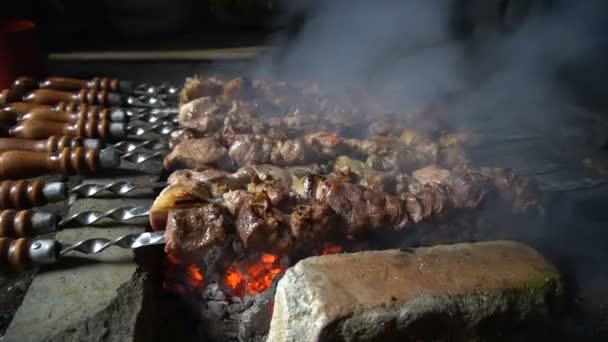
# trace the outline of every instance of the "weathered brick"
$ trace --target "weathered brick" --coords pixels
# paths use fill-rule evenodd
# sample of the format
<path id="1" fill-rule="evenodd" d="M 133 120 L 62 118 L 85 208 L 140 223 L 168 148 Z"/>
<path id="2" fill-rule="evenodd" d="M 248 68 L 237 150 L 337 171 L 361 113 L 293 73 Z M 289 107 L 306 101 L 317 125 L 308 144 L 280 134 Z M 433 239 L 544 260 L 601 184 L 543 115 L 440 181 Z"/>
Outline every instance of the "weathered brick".
<path id="1" fill-rule="evenodd" d="M 553 313 L 563 291 L 559 271 L 540 254 L 526 245 L 508 241 L 447 245 L 403 251 L 397 250 L 377 251 L 307 258 L 288 270 L 278 285 L 268 341 L 371 341 L 448 340 L 452 341 L 479 340 L 508 340 L 519 334 L 533 334 L 536 327 L 540 328 Z"/>

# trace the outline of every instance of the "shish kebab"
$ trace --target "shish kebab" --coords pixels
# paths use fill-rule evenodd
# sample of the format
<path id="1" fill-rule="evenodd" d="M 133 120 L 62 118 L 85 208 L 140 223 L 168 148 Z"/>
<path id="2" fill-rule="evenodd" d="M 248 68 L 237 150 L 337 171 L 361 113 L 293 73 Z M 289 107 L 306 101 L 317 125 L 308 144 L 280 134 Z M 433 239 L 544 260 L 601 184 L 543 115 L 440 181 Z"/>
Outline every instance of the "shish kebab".
<path id="1" fill-rule="evenodd" d="M 302 243 L 308 243 L 310 239 L 336 233 L 328 230 L 337 227 L 335 219 L 343 218 L 350 229 L 346 234 L 359 234 L 361 229 L 381 230 L 393 225 L 391 229 L 402 230 L 410 221 L 407 201 L 356 185 L 343 182 L 326 182 L 311 175 L 303 186 L 303 196 L 312 196 L 310 205 L 301 204 L 296 207 L 291 219 L 294 236 L 288 231 L 281 232 L 280 236 L 270 235 L 269 242 L 277 244 L 271 247 L 283 249 L 291 246 L 292 238 Z M 104 239 L 90 239 L 62 249 L 62 244 L 55 240 L 40 240 L 0 238 L 0 270 L 21 270 L 36 264 L 47 264 L 56 262 L 60 256 L 71 250 L 75 250 L 86 253 L 96 253 L 112 245 L 128 248 L 137 248 L 144 245 L 160 244 L 186 238 L 191 232 L 169 230 L 166 232 L 148 233 L 126 236 L 113 241 Z M 244 216 L 259 215 L 255 211 L 257 205 L 262 204 L 262 210 L 276 210 L 271 208 L 271 200 L 264 192 L 253 193 L 254 197 L 240 205 L 239 214 L 230 219 L 231 214 L 223 205 L 208 203 L 194 209 L 198 218 L 204 219 L 204 224 L 198 224 L 199 228 L 190 226 L 185 229 L 211 230 L 203 236 L 204 243 L 189 251 L 191 259 L 205 252 L 214 245 L 224 243 L 229 234 L 233 234 L 230 223 L 235 217 L 240 239 L 247 237 L 244 242 L 246 247 L 253 248 L 252 242 L 259 239 L 260 230 L 269 228 L 272 220 L 262 223 L 247 220 Z M 461 208 L 477 207 L 486 193 L 476 188 L 466 185 L 454 188 L 455 202 L 447 197 L 437 198 L 430 211 L 422 209 L 421 215 L 429 217 L 452 205 Z M 381 206 L 388 205 L 385 214 L 378 216 L 369 211 L 356 213 L 349 206 L 362 199 L 360 195 L 369 199 L 374 197 L 383 203 L 372 203 L 375 210 L 382 210 Z M 172 250 L 175 246 L 170 244 L 165 247 L 175 255 L 181 255 L 184 251 Z M 247 232 L 247 222 L 253 222 L 255 231 Z M 172 216 L 171 220 L 179 220 L 180 211 Z M 355 222 L 349 218 L 353 213 L 355 220 L 359 219 L 365 222 Z M 434 191 L 453 191 L 449 188 L 442 189 L 438 188 Z M 340 199 L 350 201 L 343 204 Z M 330 187 L 324 191 L 321 189 L 326 186 Z M 353 193 L 358 197 L 352 198 Z M 431 191 L 430 188 L 422 191 Z"/>
<path id="2" fill-rule="evenodd" d="M 100 77 L 95 77 L 89 80 L 64 77 L 50 77 L 44 80 L 38 80 L 25 76 L 21 76 L 14 81 L 12 88 L 21 90 L 25 92 L 40 88 L 41 89 L 52 89 L 66 91 L 77 91 L 81 89 L 93 89 L 121 93 L 130 93 L 138 95 L 153 95 L 178 96 L 179 88 L 164 84 L 157 86 L 153 86 L 146 83 L 135 83 L 131 81 L 121 80 L 116 78 Z"/>
<path id="3" fill-rule="evenodd" d="M 212 223 L 206 225 L 178 224 L 169 230 L 125 235 L 112 240 L 101 238 L 88 239 L 72 244 L 62 243 L 53 239 L 34 240 L 27 238 L 16 239 L 0 237 L 0 272 L 25 269 L 33 266 L 51 264 L 56 262 L 67 253 L 73 251 L 88 254 L 98 253 L 112 246 L 134 249 L 152 245 L 164 245 L 169 241 L 170 245 L 165 247 L 169 252 L 174 254 L 185 253 L 195 259 L 215 244 L 226 238 L 226 234 L 222 233 L 227 221 L 220 220 L 218 225 L 218 212 L 221 216 L 230 215 L 230 211 L 216 203 L 206 203 L 187 209 L 177 210 L 172 215 L 171 220 L 178 221 L 193 214 L 200 218 L 207 218 L 205 222 Z M 293 232 L 297 233 L 298 243 L 305 243 L 307 239 L 311 237 L 308 233 L 314 233 L 316 228 L 322 228 L 321 222 L 332 222 L 334 216 L 327 216 L 327 210 L 332 209 L 321 203 L 313 201 L 312 205 L 297 205 L 295 211 L 290 214 Z M 253 213 L 251 209 L 261 204 L 262 213 L 273 209 L 268 205 L 273 203 L 267 192 L 257 192 L 250 203 L 242 204 L 238 211 L 243 211 L 243 218 Z M 202 232 L 197 232 L 197 229 L 208 230 L 212 234 L 203 234 L 202 239 L 189 244 L 185 244 L 186 250 L 178 250 L 174 248 L 179 245 L 179 239 L 188 239 L 188 235 L 201 236 Z M 175 227 L 185 227 L 187 231 L 175 231 Z M 567 187 L 564 191 L 573 191 L 573 187 Z M 465 191 L 460 194 L 475 194 L 475 192 L 469 192 Z M 227 193 L 243 193 L 238 190 Z M 599 182 L 596 184 L 604 184 L 607 182 Z M 405 194 L 406 199 L 411 197 Z"/>

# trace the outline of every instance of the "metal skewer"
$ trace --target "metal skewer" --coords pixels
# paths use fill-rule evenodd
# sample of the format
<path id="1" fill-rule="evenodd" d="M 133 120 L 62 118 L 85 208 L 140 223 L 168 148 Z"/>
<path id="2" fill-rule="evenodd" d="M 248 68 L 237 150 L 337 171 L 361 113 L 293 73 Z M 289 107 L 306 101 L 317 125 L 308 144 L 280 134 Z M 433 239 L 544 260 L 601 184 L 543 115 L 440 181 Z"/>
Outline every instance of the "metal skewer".
<path id="1" fill-rule="evenodd" d="M 102 220 L 108 219 L 117 223 L 127 223 L 134 219 L 148 217 L 150 213 L 150 207 L 144 206 L 136 206 L 134 207 L 122 207 L 116 208 L 106 211 L 84 211 L 73 214 L 65 218 L 58 223 L 57 222 L 57 227 L 62 227 L 70 225 L 90 226 L 95 224 Z"/>
<path id="2" fill-rule="evenodd" d="M 83 240 L 74 244 L 63 243 L 55 239 L 46 239 L 34 240 L 27 238 L 14 239 L 5 237 L 0 238 L 0 273 L 4 273 L 18 271 L 23 271 L 41 265 L 51 265 L 56 263 L 67 254 L 71 252 L 79 252 L 85 254 L 94 254 L 99 253 L 112 246 L 128 249 L 136 249 L 142 247 L 154 245 L 161 245 L 165 244 L 165 232 L 146 232 L 137 234 L 129 234 L 114 239 L 96 238 Z"/>
<path id="3" fill-rule="evenodd" d="M 156 139 L 149 139 L 151 140 L 138 141 L 134 141 L 124 140 L 107 146 L 103 149 L 106 150 L 115 149 L 124 152 L 129 152 L 142 149 L 148 149 L 159 150 L 168 149 L 169 147 L 167 143 L 163 141 Z"/>
<path id="4" fill-rule="evenodd" d="M 159 231 L 157 232 L 148 232 L 137 234 L 127 234 L 112 240 L 103 238 L 93 238 L 80 241 L 74 244 L 61 244 L 61 250 L 58 254 L 61 256 L 73 251 L 77 251 L 84 254 L 94 254 L 99 253 L 110 247 L 114 246 L 126 249 L 135 249 L 141 247 L 161 244 L 165 244 L 166 236 L 165 231 Z"/>
<path id="5" fill-rule="evenodd" d="M 163 135 L 167 135 L 180 128 L 173 125 L 167 125 L 163 123 L 159 123 L 147 126 L 139 125 L 127 125 L 127 134 L 135 135 L 136 136 L 143 135 L 149 133 L 153 133 Z"/>
<path id="6" fill-rule="evenodd" d="M 80 184 L 68 190 L 69 194 L 74 194 L 80 197 L 94 197 L 104 193 L 110 193 L 119 196 L 126 196 L 135 191 L 143 189 L 157 189 L 166 187 L 167 183 L 163 182 L 159 182 L 147 184 L 137 184 L 121 181 L 104 184 Z"/>

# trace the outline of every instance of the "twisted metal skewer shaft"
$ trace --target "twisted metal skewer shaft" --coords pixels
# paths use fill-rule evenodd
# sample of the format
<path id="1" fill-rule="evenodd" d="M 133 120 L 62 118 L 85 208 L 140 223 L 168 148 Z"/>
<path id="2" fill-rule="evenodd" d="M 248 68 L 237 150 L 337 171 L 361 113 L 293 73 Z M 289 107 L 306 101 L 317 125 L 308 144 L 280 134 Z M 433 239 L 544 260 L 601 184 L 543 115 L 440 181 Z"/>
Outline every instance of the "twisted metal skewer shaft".
<path id="1" fill-rule="evenodd" d="M 59 255 L 62 256 L 71 251 L 77 251 L 86 254 L 96 254 L 112 246 L 128 249 L 134 249 L 140 247 L 165 243 L 165 231 L 159 231 L 157 232 L 148 232 L 136 234 L 127 234 L 112 240 L 103 238 L 94 238 L 81 241 L 74 244 L 62 244 L 62 248 Z"/>
<path id="2" fill-rule="evenodd" d="M 140 113 L 133 113 L 129 116 L 130 120 L 136 120 L 145 122 L 150 123 L 156 123 L 168 125 L 177 124 L 178 122 L 177 116 L 173 113 L 169 113 L 153 114 L 149 112 L 144 112 Z"/>
<path id="3" fill-rule="evenodd" d="M 57 225 L 62 226 L 74 224 L 86 226 L 92 225 L 104 219 L 110 219 L 118 223 L 128 223 L 130 220 L 138 218 L 148 217 L 150 212 L 150 207 L 142 206 L 138 206 L 134 207 L 121 207 L 106 211 L 84 211 L 73 214 L 60 221 Z"/>
<path id="4" fill-rule="evenodd" d="M 75 194 L 80 197 L 93 197 L 105 192 L 111 193 L 115 195 L 124 196 L 128 196 L 128 194 L 134 191 L 142 189 L 156 189 L 166 187 L 167 183 L 163 182 L 159 182 L 147 184 L 137 184 L 121 181 L 104 184 L 80 184 L 70 189 L 69 192 Z"/>
<path id="5" fill-rule="evenodd" d="M 121 156 L 121 159 L 135 164 L 140 164 L 148 161 L 154 159 L 160 159 L 164 158 L 165 154 L 161 151 L 151 152 L 147 153 L 136 151 L 132 151 L 126 153 Z"/>
<path id="6" fill-rule="evenodd" d="M 115 149 L 124 152 L 129 152 L 137 150 L 145 149 L 149 149 L 158 150 L 168 149 L 168 145 L 166 142 L 155 139 L 149 139 L 151 140 L 139 141 L 131 141 L 125 140 L 108 146 L 103 150 Z"/>
<path id="7" fill-rule="evenodd" d="M 145 127 L 138 125 L 129 125 L 127 128 L 127 133 L 132 135 L 136 135 L 136 136 L 145 134 L 150 133 L 154 133 L 163 135 L 167 135 L 179 128 L 172 125 L 168 125 L 161 123 L 156 124 Z"/>

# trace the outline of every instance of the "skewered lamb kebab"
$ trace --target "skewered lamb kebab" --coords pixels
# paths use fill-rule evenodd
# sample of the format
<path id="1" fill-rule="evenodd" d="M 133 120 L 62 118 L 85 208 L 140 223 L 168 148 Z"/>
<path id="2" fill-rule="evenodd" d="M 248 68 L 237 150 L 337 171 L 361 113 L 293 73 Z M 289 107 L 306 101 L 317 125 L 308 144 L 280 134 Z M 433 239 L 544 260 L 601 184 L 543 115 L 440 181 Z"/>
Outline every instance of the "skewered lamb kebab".
<path id="1" fill-rule="evenodd" d="M 208 79 L 196 78 L 186 84 L 182 92 L 182 104 L 178 118 L 181 126 L 188 129 L 180 134 L 176 134 L 175 139 L 182 140 L 188 136 L 203 136 L 227 130 L 237 134 L 253 133 L 270 135 L 276 137 L 295 137 L 311 132 L 325 130 L 344 132 L 354 132 L 355 136 L 366 135 L 397 135 L 406 127 L 427 131 L 437 131 L 440 125 L 436 118 L 427 111 L 417 111 L 388 115 L 369 115 L 375 113 L 391 113 L 397 110 L 380 104 L 360 91 L 351 91 L 350 94 L 334 96 L 321 96 L 318 91 L 288 87 L 284 83 L 236 78 L 225 83 L 212 78 Z"/>
<path id="2" fill-rule="evenodd" d="M 281 166 L 302 165 L 324 162 L 335 159 L 338 155 L 349 155 L 359 157 L 367 157 L 371 163 L 381 170 L 390 171 L 401 171 L 410 170 L 427 165 L 437 163 L 439 157 L 443 155 L 438 144 L 431 143 L 408 145 L 398 138 L 380 137 L 365 139 L 356 139 L 344 138 L 334 133 L 324 132 L 310 133 L 301 138 L 287 139 L 274 139 L 265 135 L 241 134 L 223 139 L 218 136 L 186 140 L 177 145 L 165 159 L 165 169 L 172 170 L 187 168 L 194 169 L 204 165 L 229 170 L 248 165 L 265 164 L 273 164 Z"/>
<path id="3" fill-rule="evenodd" d="M 234 236 L 247 250 L 274 252 L 287 252 L 314 243 L 328 239 L 336 235 L 354 239 L 365 234 L 390 230 L 400 231 L 410 224 L 439 215 L 450 209 L 470 209 L 478 207 L 489 190 L 481 175 L 468 172 L 460 175 L 454 175 L 444 184 L 428 184 L 417 193 L 403 193 L 401 198 L 354 184 L 317 176 L 304 177 L 298 190 L 299 199 L 305 197 L 304 201 L 294 201 L 292 196 L 273 197 L 270 186 L 261 191 L 240 191 L 238 196 L 224 196 L 224 206 L 217 203 L 204 203 L 185 209 L 177 209 L 169 212 L 167 224 L 167 252 L 182 260 L 198 260 L 215 247 L 223 246 Z M 230 205 L 229 201 L 237 201 L 236 205 Z M 278 194 L 285 190 L 277 188 Z"/>

